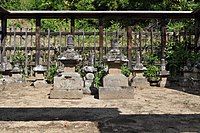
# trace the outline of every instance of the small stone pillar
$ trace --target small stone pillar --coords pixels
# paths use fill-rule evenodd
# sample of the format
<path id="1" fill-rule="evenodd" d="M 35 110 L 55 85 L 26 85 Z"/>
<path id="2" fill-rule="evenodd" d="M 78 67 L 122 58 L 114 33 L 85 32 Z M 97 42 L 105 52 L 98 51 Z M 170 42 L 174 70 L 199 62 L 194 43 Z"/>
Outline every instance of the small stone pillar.
<path id="1" fill-rule="evenodd" d="M 83 67 L 83 70 L 86 74 L 84 78 L 84 84 L 83 93 L 86 94 L 92 94 L 92 93 L 94 89 L 92 85 L 94 84 L 92 84 L 95 77 L 94 73 L 98 70 L 95 68 L 94 67 L 94 54 L 92 54 L 89 59 L 88 66 Z"/>
<path id="2" fill-rule="evenodd" d="M 132 74 L 136 76 L 133 78 L 132 85 L 137 87 L 139 88 L 143 88 L 147 87 L 149 83 L 148 82 L 146 78 L 144 76 L 144 72 L 146 69 L 141 62 L 140 52 L 138 51 L 137 50 L 136 57 L 136 64 L 133 68 L 133 73 L 135 74 Z"/>
<path id="3" fill-rule="evenodd" d="M 23 71 L 19 68 L 19 64 L 17 62 L 14 66 L 14 67 L 11 72 L 12 74 L 12 78 L 13 78 L 15 82 L 22 82 L 23 78 L 21 72 Z"/>
<path id="4" fill-rule="evenodd" d="M 34 73 L 35 75 L 36 81 L 34 83 L 34 87 L 38 88 L 42 88 L 47 86 L 47 83 L 44 78 L 44 74 L 47 70 L 46 67 L 45 67 L 41 65 L 37 65 L 37 66 L 33 68 Z"/>
<path id="5" fill-rule="evenodd" d="M 74 36 L 69 35 L 67 39 L 67 50 L 57 58 L 63 65 L 64 63 L 64 68 L 63 72 L 59 73 L 59 75 L 55 76 L 54 79 L 54 87 L 51 91 L 50 94 L 50 98 L 57 99 L 81 99 L 83 96 L 83 80 L 80 75 L 76 72 L 75 71 L 75 67 L 82 59 L 80 55 L 74 50 L 73 37 Z"/>
<path id="6" fill-rule="evenodd" d="M 168 80 L 167 79 L 169 75 L 169 71 L 166 71 L 166 66 L 165 59 L 161 59 L 161 68 L 160 75 L 161 79 L 160 83 L 160 87 L 169 87 L 170 85 Z"/>
<path id="7" fill-rule="evenodd" d="M 134 90 L 133 87 L 129 86 L 128 83 L 128 78 L 122 74 L 120 69 L 122 64 L 128 62 L 127 57 L 122 54 L 118 47 L 118 43 L 116 39 L 114 40 L 112 40 L 111 49 L 108 53 L 104 58 L 105 63 L 108 65 L 109 70 L 109 74 L 104 77 L 103 80 L 103 87 L 100 87 L 99 90 L 99 99 L 129 99 L 133 98 L 134 95 L 133 90 Z"/>

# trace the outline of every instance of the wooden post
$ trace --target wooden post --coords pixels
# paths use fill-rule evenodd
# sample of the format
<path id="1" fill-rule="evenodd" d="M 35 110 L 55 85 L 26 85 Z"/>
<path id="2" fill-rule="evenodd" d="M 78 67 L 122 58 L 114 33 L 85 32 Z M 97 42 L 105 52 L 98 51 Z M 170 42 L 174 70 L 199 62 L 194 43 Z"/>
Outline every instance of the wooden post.
<path id="1" fill-rule="evenodd" d="M 73 18 L 71 18 L 71 22 L 70 25 L 71 23 L 70 27 L 71 29 L 70 30 L 70 34 L 74 36 L 75 34 L 75 19 Z"/>
<path id="2" fill-rule="evenodd" d="M 198 18 L 196 18 L 195 21 L 195 28 L 196 26 L 195 31 L 195 47 L 199 46 L 198 45 L 200 34 L 200 29 L 199 31 L 200 25 L 200 19 Z"/>
<path id="3" fill-rule="evenodd" d="M 48 43 L 48 56 L 47 67 L 49 70 L 50 66 L 50 29 L 48 29 L 48 37 L 47 35 Z"/>
<path id="4" fill-rule="evenodd" d="M 127 54 L 129 62 L 128 64 L 129 68 L 132 68 L 132 30 L 131 26 L 127 26 L 127 46 L 128 52 L 127 50 L 128 53 Z"/>
<path id="5" fill-rule="evenodd" d="M 103 39 L 104 41 L 103 36 L 103 29 L 104 31 L 103 20 L 101 19 L 99 19 L 99 49 L 100 47 L 99 51 L 100 49 L 99 53 L 100 61 L 102 61 L 103 57 Z"/>
<path id="6" fill-rule="evenodd" d="M 1 54 L 3 54 L 2 50 L 3 52 L 3 45 L 4 45 L 7 32 L 7 19 L 4 15 L 1 19 L 1 25 L 2 29 L 1 34 L 0 47 L 1 47 L 0 56 L 0 61 L 2 61 L 2 57 L 5 56 Z"/>
<path id="7" fill-rule="evenodd" d="M 166 21 L 164 18 L 161 22 L 161 59 L 165 59 L 165 55 L 166 43 Z"/>
<path id="8" fill-rule="evenodd" d="M 40 18 L 36 18 L 36 33 L 35 37 L 36 41 L 35 39 L 36 49 L 36 63 L 35 61 L 37 67 L 38 64 L 39 65 L 40 51 L 40 33 L 41 23 L 41 19 Z"/>
<path id="9" fill-rule="evenodd" d="M 28 64 L 28 52 L 27 48 L 28 42 L 28 35 L 27 31 L 28 33 L 28 28 L 26 28 L 25 31 L 25 70 L 24 68 L 25 72 L 25 76 L 28 76 L 28 66 L 27 68 Z"/>

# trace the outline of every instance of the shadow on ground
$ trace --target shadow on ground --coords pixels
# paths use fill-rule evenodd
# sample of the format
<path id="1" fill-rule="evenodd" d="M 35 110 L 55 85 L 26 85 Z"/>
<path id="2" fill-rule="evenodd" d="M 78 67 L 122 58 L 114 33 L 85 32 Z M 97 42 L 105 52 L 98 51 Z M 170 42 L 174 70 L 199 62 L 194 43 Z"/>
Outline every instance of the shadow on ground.
<path id="1" fill-rule="evenodd" d="M 108 132 L 133 132 L 131 133 L 138 132 L 200 132 L 200 114 L 174 114 L 176 115 L 168 114 L 140 114 L 124 115 L 120 114 L 117 108 L 0 108 L 0 121 L 57 121 L 61 120 L 68 121 L 86 121 L 97 122 L 98 124 L 99 131 L 103 133 Z"/>

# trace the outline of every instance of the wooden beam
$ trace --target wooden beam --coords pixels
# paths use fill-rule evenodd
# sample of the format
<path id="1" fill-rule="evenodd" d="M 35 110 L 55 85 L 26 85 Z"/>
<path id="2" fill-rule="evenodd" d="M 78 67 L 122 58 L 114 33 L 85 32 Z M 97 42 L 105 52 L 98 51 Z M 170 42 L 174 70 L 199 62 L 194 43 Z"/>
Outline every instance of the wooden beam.
<path id="1" fill-rule="evenodd" d="M 103 37 L 104 33 L 103 29 L 104 31 L 103 20 L 101 19 L 99 19 L 99 42 L 100 52 L 99 50 L 100 54 L 100 61 L 102 61 L 103 57 L 103 42 L 104 38 Z"/>
<path id="2" fill-rule="evenodd" d="M 38 18 L 36 20 L 36 33 L 35 37 L 36 41 L 35 39 L 36 51 L 36 63 L 35 61 L 37 67 L 38 64 L 39 65 L 40 52 L 39 48 L 40 50 L 40 36 L 41 24 L 41 20 L 42 19 Z"/>
<path id="3" fill-rule="evenodd" d="M 75 19 L 73 18 L 71 18 L 70 29 L 71 27 L 70 32 L 70 34 L 74 36 L 75 34 Z"/>
<path id="4" fill-rule="evenodd" d="M 129 62 L 128 64 L 129 68 L 132 68 L 132 30 L 131 26 L 127 26 L 127 50 L 128 48 L 127 54 Z"/>
<path id="5" fill-rule="evenodd" d="M 200 26 L 200 19 L 198 18 L 196 18 L 195 21 L 195 47 L 197 47 L 199 42 L 200 34 L 200 28 L 199 30 Z"/>
<path id="6" fill-rule="evenodd" d="M 5 45 L 5 41 L 7 40 L 5 40 L 7 32 L 7 19 L 4 15 L 1 19 L 1 25 L 2 29 L 1 34 L 0 47 L 3 47 Z M 0 61 L 2 61 L 2 57 L 5 55 L 2 55 L 3 53 L 2 49 L 0 52 Z"/>
<path id="7" fill-rule="evenodd" d="M 161 22 L 161 59 L 165 59 L 165 55 L 166 43 L 167 36 L 166 31 L 167 30 L 166 27 L 166 22 L 167 24 L 166 19 L 162 19 Z"/>

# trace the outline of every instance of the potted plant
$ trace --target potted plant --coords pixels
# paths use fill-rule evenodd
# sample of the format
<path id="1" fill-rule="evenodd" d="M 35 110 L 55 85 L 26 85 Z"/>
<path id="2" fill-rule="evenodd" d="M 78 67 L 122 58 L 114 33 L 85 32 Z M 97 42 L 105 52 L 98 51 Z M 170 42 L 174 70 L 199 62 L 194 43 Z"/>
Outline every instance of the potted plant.
<path id="1" fill-rule="evenodd" d="M 144 74 L 145 74 L 145 75 L 147 78 L 148 82 L 150 82 L 150 85 L 153 86 L 158 86 L 159 84 L 160 78 L 158 74 L 159 74 L 159 70 L 160 71 L 158 66 L 154 65 L 149 65 L 147 68 L 147 69 Z"/>

